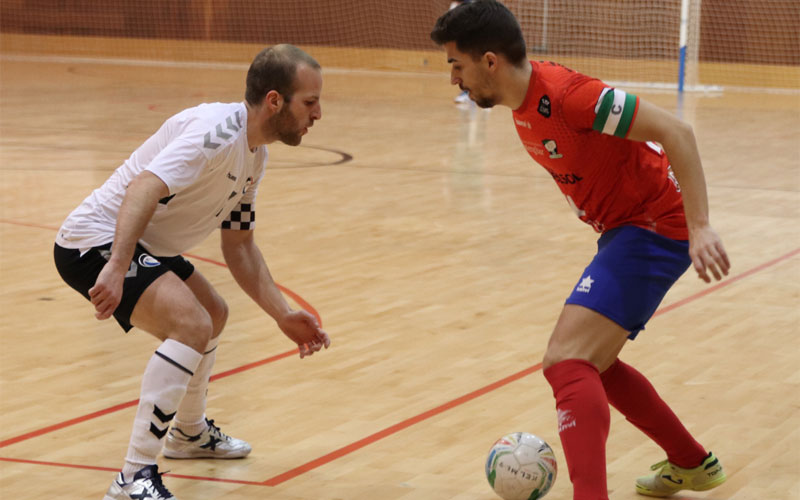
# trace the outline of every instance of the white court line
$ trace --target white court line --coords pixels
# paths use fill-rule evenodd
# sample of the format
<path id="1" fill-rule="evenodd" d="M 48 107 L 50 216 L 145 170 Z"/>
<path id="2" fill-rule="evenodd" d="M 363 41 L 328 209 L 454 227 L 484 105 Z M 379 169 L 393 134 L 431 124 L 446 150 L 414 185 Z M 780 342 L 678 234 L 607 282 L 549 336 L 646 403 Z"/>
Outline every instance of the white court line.
<path id="1" fill-rule="evenodd" d="M 229 70 L 246 71 L 249 67 L 249 63 L 223 63 L 158 60 L 113 58 L 101 58 L 54 56 L 0 55 L 0 60 L 21 62 L 68 63 L 116 65 L 204 69 Z M 800 89 L 757 87 L 702 85 L 685 86 L 686 93 L 720 94 L 724 92 L 759 93 L 791 95 L 800 95 Z M 378 70 L 323 67 L 323 73 L 330 74 L 355 74 L 408 76 L 436 78 L 449 78 L 449 72 L 419 72 L 392 70 Z M 669 93 L 677 92 L 677 83 L 655 82 L 621 81 L 605 80 L 607 84 L 621 88 L 654 90 Z"/>

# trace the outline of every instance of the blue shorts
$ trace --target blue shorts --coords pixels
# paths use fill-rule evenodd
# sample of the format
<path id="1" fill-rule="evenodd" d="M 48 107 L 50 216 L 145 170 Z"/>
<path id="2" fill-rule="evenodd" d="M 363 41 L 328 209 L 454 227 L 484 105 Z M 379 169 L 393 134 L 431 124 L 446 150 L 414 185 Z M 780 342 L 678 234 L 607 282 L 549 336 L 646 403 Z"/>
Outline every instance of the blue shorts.
<path id="1" fill-rule="evenodd" d="M 691 262 L 688 252 L 689 245 L 688 241 L 674 240 L 645 229 L 631 226 L 623 226 L 605 232 L 598 240 L 598 251 L 565 303 L 579 305 L 593 310 L 607 317 L 630 332 L 629 338 L 634 339 L 654 313 L 668 290 L 688 268 Z"/>

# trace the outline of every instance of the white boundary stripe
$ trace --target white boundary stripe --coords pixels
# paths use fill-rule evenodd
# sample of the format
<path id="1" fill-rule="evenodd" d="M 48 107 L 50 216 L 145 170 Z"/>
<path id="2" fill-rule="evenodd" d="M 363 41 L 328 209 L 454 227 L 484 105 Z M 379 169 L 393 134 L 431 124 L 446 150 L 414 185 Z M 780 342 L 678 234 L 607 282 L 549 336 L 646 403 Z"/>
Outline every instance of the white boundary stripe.
<path id="1" fill-rule="evenodd" d="M 0 54 L 0 61 L 35 62 L 73 63 L 142 66 L 199 68 L 229 70 L 248 70 L 249 64 L 243 63 L 213 63 L 146 60 L 114 58 L 99 58 L 60 56 L 35 56 Z M 688 85 L 683 89 L 688 92 L 709 93 L 721 93 L 727 91 L 750 93 L 759 93 L 793 95 L 800 95 L 800 89 L 760 87 L 705 85 Z M 355 69 L 332 67 L 323 67 L 323 73 L 334 74 L 350 74 L 420 76 L 450 80 L 448 73 L 417 72 L 409 71 Z M 677 90 L 678 83 L 605 80 L 606 84 L 613 87 L 622 87 L 630 89 L 641 89 L 654 90 L 670 93 Z"/>
<path id="2" fill-rule="evenodd" d="M 115 58 L 102 58 L 58 56 L 0 55 L 0 61 L 29 62 L 91 64 L 112 65 L 166 67 L 202 69 L 231 70 L 247 71 L 251 63 L 205 63 L 201 62 L 158 60 Z M 422 76 L 436 78 L 445 78 L 449 80 L 449 74 L 442 72 L 417 72 L 409 71 L 357 69 L 330 67 L 325 66 L 322 73 L 336 74 L 398 75 L 405 76 Z"/>
<path id="3" fill-rule="evenodd" d="M 57 56 L 37 56 L 15 55 L 1 55 L 0 60 L 23 62 L 75 63 L 88 64 L 137 66 L 171 67 L 182 68 L 230 69 L 235 70 L 247 69 L 250 66 L 246 64 L 230 63 L 212 63 L 169 61 L 113 58 L 100 58 Z"/>

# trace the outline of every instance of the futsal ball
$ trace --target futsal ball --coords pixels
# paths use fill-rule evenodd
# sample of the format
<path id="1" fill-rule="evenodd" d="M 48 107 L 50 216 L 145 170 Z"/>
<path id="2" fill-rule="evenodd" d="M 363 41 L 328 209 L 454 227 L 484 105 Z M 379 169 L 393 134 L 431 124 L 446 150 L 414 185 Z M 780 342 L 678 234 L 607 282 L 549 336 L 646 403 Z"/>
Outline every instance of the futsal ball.
<path id="1" fill-rule="evenodd" d="M 557 471 L 557 464 L 553 450 L 545 441 L 534 435 L 523 432 L 516 432 L 507 435 L 496 441 L 489 452 L 485 467 L 485 472 L 488 480 L 494 491 L 505 500 L 536 500 L 545 496 L 555 482 Z"/>

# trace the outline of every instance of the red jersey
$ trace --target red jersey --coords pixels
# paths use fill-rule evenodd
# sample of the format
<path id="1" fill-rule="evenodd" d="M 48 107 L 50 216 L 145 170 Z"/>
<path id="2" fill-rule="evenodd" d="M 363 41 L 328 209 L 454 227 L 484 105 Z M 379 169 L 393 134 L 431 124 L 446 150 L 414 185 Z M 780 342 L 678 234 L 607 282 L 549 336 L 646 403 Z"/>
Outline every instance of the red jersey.
<path id="1" fill-rule="evenodd" d="M 580 219 L 602 232 L 624 225 L 642 227 L 673 239 L 688 240 L 688 235 L 680 190 L 663 150 L 655 143 L 635 142 L 626 138 L 635 119 L 639 102 L 637 97 L 552 62 L 532 62 L 532 72 L 527 94 L 521 107 L 513 111 L 514 122 L 523 144 L 533 159 L 549 172 Z"/>

